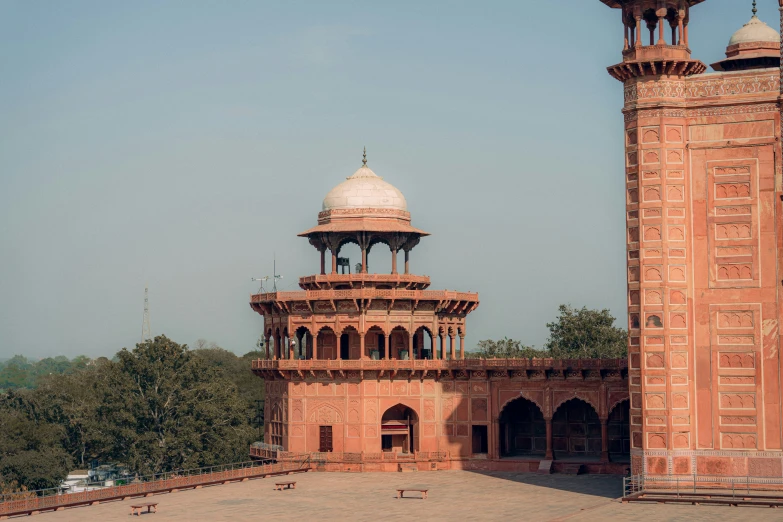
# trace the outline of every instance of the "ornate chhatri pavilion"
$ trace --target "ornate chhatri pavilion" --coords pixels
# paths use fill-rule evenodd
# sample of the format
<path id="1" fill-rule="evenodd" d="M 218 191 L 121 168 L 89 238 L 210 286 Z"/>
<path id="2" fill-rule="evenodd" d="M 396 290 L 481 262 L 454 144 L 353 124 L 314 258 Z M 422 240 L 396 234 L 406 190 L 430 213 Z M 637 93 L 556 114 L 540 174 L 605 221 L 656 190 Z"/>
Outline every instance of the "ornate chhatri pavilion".
<path id="1" fill-rule="evenodd" d="M 368 168 L 366 154 L 360 168 L 326 195 L 316 226 L 302 233 L 320 254 L 320 274 L 299 278 L 300 291 L 253 294 L 250 307 L 263 316 L 267 357 L 253 362 L 253 371 L 266 380 L 265 442 L 251 448 L 251 455 L 296 458 L 302 453 L 323 453 L 332 469 L 397 470 L 405 466 L 423 470 L 459 467 L 536 470 L 541 460 L 563 458 L 601 472 L 622 470 L 628 458 L 628 391 L 625 360 L 482 360 L 465 358 L 466 318 L 479 304 L 478 293 L 429 290 L 430 278 L 410 273 L 410 252 L 427 233 L 412 226 L 404 195 Z M 391 255 L 391 274 L 371 273 L 367 255 L 382 244 Z M 346 243 L 358 244 L 362 259 L 352 274 L 349 260 L 339 255 Z M 398 270 L 397 252 L 404 251 L 404 270 Z"/>

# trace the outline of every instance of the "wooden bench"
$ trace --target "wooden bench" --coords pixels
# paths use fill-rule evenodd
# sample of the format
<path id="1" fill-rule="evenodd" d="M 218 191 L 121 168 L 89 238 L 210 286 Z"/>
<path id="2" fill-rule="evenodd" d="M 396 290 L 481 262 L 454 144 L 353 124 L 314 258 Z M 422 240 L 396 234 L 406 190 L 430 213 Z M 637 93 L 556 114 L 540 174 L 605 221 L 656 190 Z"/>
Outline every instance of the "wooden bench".
<path id="1" fill-rule="evenodd" d="M 404 492 L 407 491 L 418 492 L 422 494 L 421 498 L 423 499 L 427 499 L 427 497 L 428 489 L 408 488 L 406 488 L 402 489 L 397 489 L 397 499 L 404 498 Z M 410 498 L 412 497 L 407 497 Z"/>
<path id="2" fill-rule="evenodd" d="M 147 513 L 157 513 L 157 503 L 144 503 L 146 504 L 134 505 L 130 506 L 131 508 L 131 515 L 135 515 L 140 516 L 142 513 L 144 508 L 147 508 Z"/>
<path id="3" fill-rule="evenodd" d="M 281 491 L 284 489 L 295 489 L 296 487 L 296 482 L 294 481 L 288 481 L 290 482 L 285 482 L 275 483 L 276 490 Z"/>

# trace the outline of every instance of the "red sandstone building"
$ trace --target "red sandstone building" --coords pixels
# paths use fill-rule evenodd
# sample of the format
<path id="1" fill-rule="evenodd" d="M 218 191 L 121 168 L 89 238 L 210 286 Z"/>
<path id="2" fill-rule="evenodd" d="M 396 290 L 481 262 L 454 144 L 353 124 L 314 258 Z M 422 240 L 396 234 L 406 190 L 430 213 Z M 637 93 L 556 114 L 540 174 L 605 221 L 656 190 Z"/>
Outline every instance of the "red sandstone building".
<path id="1" fill-rule="evenodd" d="M 637 474 L 672 474 L 781 476 L 783 429 L 781 422 L 780 293 L 781 279 L 781 183 L 779 34 L 755 16 L 730 39 L 725 59 L 711 66 L 716 72 L 705 74 L 706 65 L 691 57 L 688 36 L 691 9 L 704 0 L 601 0 L 621 14 L 623 32 L 618 31 L 618 42 L 623 43 L 622 61 L 607 70 L 624 85 L 625 161 L 629 330 L 629 372 L 632 469 Z"/>
<path id="2" fill-rule="evenodd" d="M 413 227 L 403 194 L 364 165 L 325 197 L 317 226 L 302 233 L 320 254 L 320 274 L 299 278 L 300 291 L 265 293 L 252 296 L 251 307 L 265 318 L 266 358 L 254 362 L 252 371 L 266 379 L 265 442 L 285 451 L 275 457 L 304 453 L 323 453 L 333 469 L 396 470 L 409 465 L 421 470 L 454 467 L 536 470 L 541 460 L 559 459 L 598 471 L 623 469 L 629 453 L 627 361 L 484 360 L 466 359 L 464 341 L 467 316 L 480 304 L 476 293 L 429 290 L 430 278 L 410 273 L 410 252 L 428 233 Z M 368 269 L 369 252 L 384 252 L 392 257 L 391 274 L 372 274 Z M 360 246 L 361 262 L 356 273 L 350 273 L 350 260 L 340 258 L 340 249 L 348 242 Z M 404 251 L 404 270 L 398 271 L 397 252 Z M 267 450 L 255 446 L 253 454 L 260 457 Z"/>
<path id="3" fill-rule="evenodd" d="M 624 85 L 624 116 L 629 334 L 629 361 L 465 360 L 463 343 L 467 315 L 479 305 L 477 294 L 428 290 L 430 278 L 409 274 L 409 253 L 427 233 L 412 227 L 403 195 L 364 166 L 326 196 L 316 227 L 301 234 L 320 252 L 320 274 L 299 279 L 302 291 L 254 295 L 250 306 L 264 317 L 268 357 L 253 364 L 253 371 L 265 378 L 267 393 L 265 442 L 283 448 L 279 456 L 323 451 L 333 469 L 397 469 L 406 464 L 425 470 L 452 467 L 533 470 L 543 460 L 584 465 L 590 471 L 617 471 L 629 454 L 634 475 L 684 475 L 783 476 L 783 430 L 781 405 L 780 308 L 782 210 L 779 34 L 755 16 L 731 37 L 724 60 L 708 67 L 691 56 L 688 39 L 691 8 L 704 0 L 600 0 L 622 14 L 622 61 L 607 70 Z M 338 274 L 340 248 L 348 241 L 358 244 L 362 252 L 361 270 L 354 274 Z M 367 254 L 383 243 L 393 259 L 392 274 L 368 274 Z M 398 251 L 405 252 L 405 273 L 396 273 Z M 332 260 L 327 274 L 326 251 Z"/>

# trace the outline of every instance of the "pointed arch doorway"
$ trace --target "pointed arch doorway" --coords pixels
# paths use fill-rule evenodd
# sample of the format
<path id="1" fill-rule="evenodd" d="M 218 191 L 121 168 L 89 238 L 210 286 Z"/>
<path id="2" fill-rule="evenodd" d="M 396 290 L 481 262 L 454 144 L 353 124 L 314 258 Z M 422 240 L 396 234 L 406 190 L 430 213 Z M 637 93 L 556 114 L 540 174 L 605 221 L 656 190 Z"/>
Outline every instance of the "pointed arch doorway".
<path id="1" fill-rule="evenodd" d="M 384 411 L 381 422 L 381 443 L 382 451 L 386 452 L 405 453 L 413 453 L 417 451 L 418 435 L 418 416 L 414 410 L 402 404 L 398 404 Z"/>

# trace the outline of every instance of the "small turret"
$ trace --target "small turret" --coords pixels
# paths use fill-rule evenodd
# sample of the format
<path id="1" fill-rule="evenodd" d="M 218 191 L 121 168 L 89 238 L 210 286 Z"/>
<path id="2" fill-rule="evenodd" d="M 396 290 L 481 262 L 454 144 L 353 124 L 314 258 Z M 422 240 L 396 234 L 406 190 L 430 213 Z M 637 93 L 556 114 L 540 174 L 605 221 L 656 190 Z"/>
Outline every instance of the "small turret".
<path id="1" fill-rule="evenodd" d="M 651 75 L 668 75 L 687 76 L 704 73 L 706 65 L 700 61 L 691 59 L 691 53 L 688 44 L 688 26 L 691 7 L 705 0 L 600 0 L 611 8 L 620 9 L 624 31 L 623 62 L 608 68 L 609 73 L 618 80 L 624 81 L 630 78 Z M 667 43 L 667 23 L 670 30 L 670 39 Z"/>

